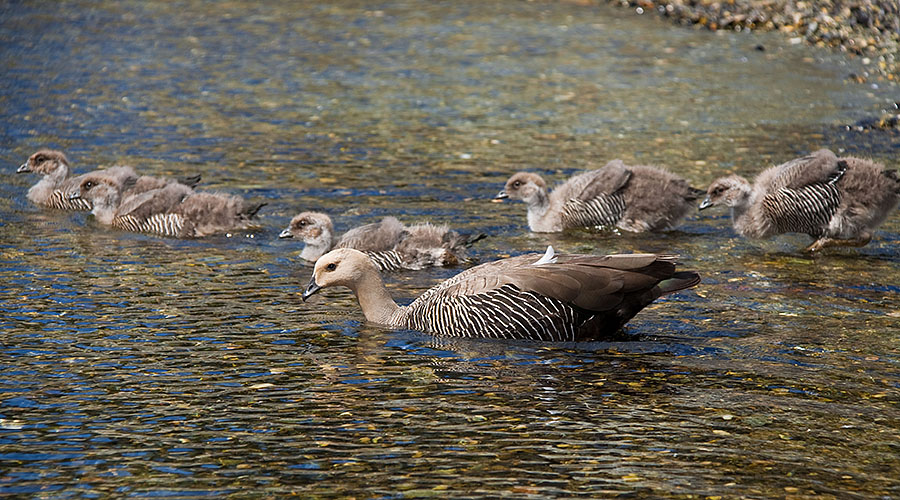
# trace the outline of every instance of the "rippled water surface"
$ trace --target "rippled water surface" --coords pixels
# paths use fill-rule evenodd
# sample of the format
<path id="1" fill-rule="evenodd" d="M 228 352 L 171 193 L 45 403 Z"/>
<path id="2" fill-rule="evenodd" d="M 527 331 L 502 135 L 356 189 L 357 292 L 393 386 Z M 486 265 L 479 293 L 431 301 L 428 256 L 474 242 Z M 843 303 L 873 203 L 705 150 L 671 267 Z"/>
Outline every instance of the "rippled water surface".
<path id="1" fill-rule="evenodd" d="M 519 1 L 420 3 L 322 2 L 13 2 L 0 5 L 0 161 L 0 494 L 55 498 L 219 496 L 401 498 L 437 497 L 900 498 L 900 215 L 894 213 L 868 246 L 809 257 L 798 250 L 809 241 L 797 235 L 761 242 L 737 239 L 722 211 L 691 216 L 678 232 L 637 236 L 578 232 L 556 236 L 528 234 L 522 204 L 488 202 L 517 169 L 539 172 L 552 182 L 615 158 L 667 166 L 701 188 L 725 171 L 747 175 L 823 146 L 898 166 L 900 135 L 891 131 L 849 132 L 840 126 L 878 114 L 897 98 L 897 87 L 876 88 L 847 78 L 866 70 L 856 61 L 790 43 L 786 37 L 751 33 L 712 33 L 670 26 L 652 15 L 595 5 Z M 393 214 L 408 222 L 425 219 L 491 235 L 473 249 L 480 261 L 546 247 L 583 252 L 669 251 L 705 277 L 700 287 L 659 300 L 630 322 L 627 341 L 571 345 L 443 340 L 366 323 L 349 291 L 329 289 L 304 305 L 299 296 L 312 268 L 298 259 L 298 243 L 276 239 L 292 215 L 307 208 L 329 212 L 340 230 Z M 35 178 L 12 172 L 41 146 L 66 150 L 77 172 L 121 162 L 153 175 L 203 174 L 203 187 L 267 202 L 255 234 L 184 242 L 107 230 L 89 216 L 39 209 L 24 198 Z M 459 268 L 389 275 L 393 295 L 405 302 Z"/>

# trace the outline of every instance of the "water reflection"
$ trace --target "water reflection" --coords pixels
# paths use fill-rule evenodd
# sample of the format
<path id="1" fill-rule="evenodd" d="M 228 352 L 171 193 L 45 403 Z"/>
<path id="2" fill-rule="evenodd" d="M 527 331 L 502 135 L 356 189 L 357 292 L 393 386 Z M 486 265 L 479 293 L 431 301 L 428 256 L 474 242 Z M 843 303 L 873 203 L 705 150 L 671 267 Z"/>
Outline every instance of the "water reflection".
<path id="1" fill-rule="evenodd" d="M 257 236 L 181 241 L 110 231 L 86 216 L 37 209 L 23 198 L 31 179 L 9 174 L 0 184 L 0 449 L 2 494 L 63 497 L 243 495 L 325 497 L 528 496 L 769 497 L 826 495 L 841 498 L 897 496 L 898 465 L 897 285 L 900 219 L 892 216 L 868 246 L 809 257 L 796 251 L 806 240 L 791 235 L 760 243 L 736 238 L 724 213 L 691 217 L 678 231 L 662 234 L 527 234 L 522 205 L 488 203 L 512 171 L 535 170 L 552 182 L 618 157 L 629 163 L 660 163 L 701 186 L 726 171 L 747 175 L 823 146 L 894 163 L 897 141 L 894 131 L 846 131 L 839 127 L 883 108 L 896 92 L 847 84 L 845 74 L 861 71 L 833 54 L 787 45 L 779 36 L 696 32 L 602 6 L 532 2 L 433 4 L 344 2 L 297 6 L 237 1 L 156 3 L 75 1 L 63 4 L 15 3 L 2 6 L 0 159 L 12 170 L 39 146 L 64 149 L 79 172 L 121 161 L 152 175 L 201 173 L 207 188 L 268 200 Z M 345 229 L 392 214 L 409 221 L 427 218 L 491 236 L 473 249 L 480 261 L 546 247 L 578 252 L 677 251 L 686 267 L 705 273 L 701 287 L 659 301 L 636 316 L 622 341 L 558 346 L 439 339 L 367 325 L 350 293 L 330 290 L 308 305 L 298 299 L 312 269 L 296 258 L 300 246 L 276 237 L 299 210 L 325 210 Z M 457 268 L 391 275 L 391 293 L 406 302 Z"/>

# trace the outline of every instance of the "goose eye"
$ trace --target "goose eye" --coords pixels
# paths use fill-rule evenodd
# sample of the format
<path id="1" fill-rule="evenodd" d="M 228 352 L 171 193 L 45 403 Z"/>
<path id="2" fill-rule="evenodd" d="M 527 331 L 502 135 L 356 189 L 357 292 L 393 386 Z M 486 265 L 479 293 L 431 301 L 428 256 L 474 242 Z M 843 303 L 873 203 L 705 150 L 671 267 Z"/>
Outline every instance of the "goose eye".
<path id="1" fill-rule="evenodd" d="M 330 263 L 326 266 L 326 270 L 329 271 L 334 271 L 336 268 L 336 264 L 334 263 Z"/>

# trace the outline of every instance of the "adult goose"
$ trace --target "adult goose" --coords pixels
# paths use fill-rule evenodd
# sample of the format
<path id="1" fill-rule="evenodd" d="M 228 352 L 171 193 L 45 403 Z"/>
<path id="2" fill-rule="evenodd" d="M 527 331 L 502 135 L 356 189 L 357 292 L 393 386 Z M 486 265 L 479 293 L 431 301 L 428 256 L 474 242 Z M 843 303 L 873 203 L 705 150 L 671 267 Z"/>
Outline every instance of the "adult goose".
<path id="1" fill-rule="evenodd" d="M 381 271 L 404 269 L 416 270 L 434 266 L 449 266 L 456 265 L 465 259 L 467 248 L 485 236 L 481 234 L 471 236 L 461 235 L 447 226 L 424 223 L 406 226 L 393 216 L 385 217 L 380 221 L 353 228 L 339 237 L 335 235 L 331 218 L 327 214 L 316 212 L 303 212 L 293 217 L 288 227 L 280 233 L 279 238 L 299 238 L 305 245 L 299 257 L 313 262 L 333 248 L 354 248 L 367 254 Z"/>
<path id="2" fill-rule="evenodd" d="M 700 210 L 719 205 L 730 207 L 735 230 L 742 236 L 754 238 L 765 238 L 784 233 L 806 233 L 816 240 L 805 249 L 812 253 L 831 246 L 863 246 L 871 240 L 874 231 L 900 203 L 900 178 L 897 173 L 869 160 L 851 157 L 839 158 L 830 150 L 822 149 L 811 154 L 767 169 L 758 175 L 752 185 L 745 178 L 735 175 L 719 178 L 709 186 L 706 197 L 699 206 Z"/>
<path id="3" fill-rule="evenodd" d="M 532 232 L 558 232 L 573 228 L 616 228 L 632 232 L 661 231 L 674 228 L 691 212 L 702 191 L 692 188 L 686 180 L 666 170 L 651 166 L 627 166 L 620 160 L 613 160 L 600 169 L 581 173 L 569 179 L 548 193 L 545 181 L 537 173 L 519 172 L 511 176 L 495 200 L 510 199 L 524 201 L 527 207 L 527 220 Z"/>
<path id="4" fill-rule="evenodd" d="M 616 333 L 639 311 L 662 295 L 693 287 L 701 281 L 695 272 L 676 272 L 675 256 L 647 254 L 605 255 L 555 254 L 551 246 L 545 254 L 528 254 L 487 263 L 468 269 L 428 290 L 407 306 L 398 306 L 388 293 L 374 264 L 365 254 L 353 249 L 338 249 L 325 254 L 316 262 L 311 281 L 302 296 L 304 301 L 324 287 L 346 286 L 354 292 L 367 320 L 392 327 L 413 329 L 444 336 L 517 339 L 543 341 L 580 341 L 604 338 Z"/>

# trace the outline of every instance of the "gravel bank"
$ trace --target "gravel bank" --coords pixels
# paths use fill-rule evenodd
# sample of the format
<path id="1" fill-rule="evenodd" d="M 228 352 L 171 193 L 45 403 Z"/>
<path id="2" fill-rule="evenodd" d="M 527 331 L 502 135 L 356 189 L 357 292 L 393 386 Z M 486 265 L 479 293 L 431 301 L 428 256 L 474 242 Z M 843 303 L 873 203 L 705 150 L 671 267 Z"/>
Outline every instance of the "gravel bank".
<path id="1" fill-rule="evenodd" d="M 721 1 L 699 0 L 607 0 L 613 3 L 646 12 L 657 12 L 682 24 L 703 26 L 712 30 L 779 30 L 798 42 L 805 41 L 814 45 L 835 48 L 861 58 L 868 69 L 866 74 L 852 76 L 859 82 L 873 80 L 900 83 L 900 0 L 817 0 L 807 1 L 785 0 L 731 0 Z"/>

